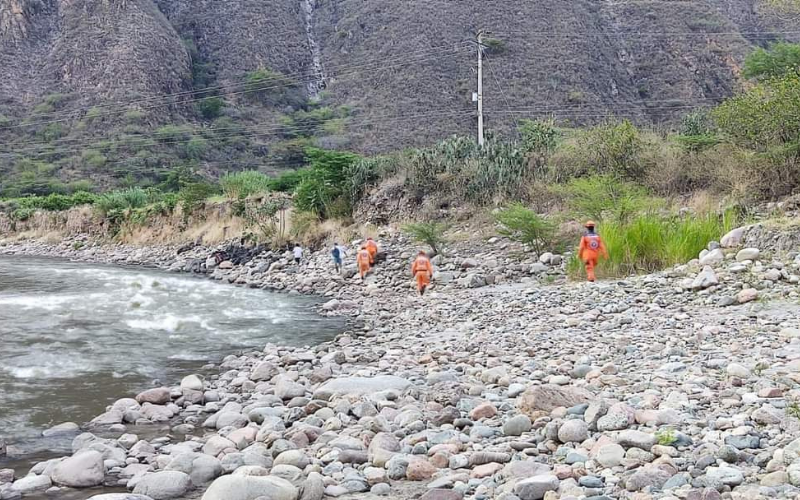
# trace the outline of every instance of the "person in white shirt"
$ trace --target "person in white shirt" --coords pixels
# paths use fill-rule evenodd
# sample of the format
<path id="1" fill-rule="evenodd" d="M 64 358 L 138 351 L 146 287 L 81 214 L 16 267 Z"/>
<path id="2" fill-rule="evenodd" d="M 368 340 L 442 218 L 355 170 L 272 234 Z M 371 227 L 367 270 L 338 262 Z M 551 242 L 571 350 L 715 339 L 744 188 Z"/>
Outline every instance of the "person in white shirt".
<path id="1" fill-rule="evenodd" d="M 301 246 L 298 244 L 296 244 L 293 250 L 293 254 L 295 263 L 298 265 L 300 264 L 303 254 L 303 250 Z"/>

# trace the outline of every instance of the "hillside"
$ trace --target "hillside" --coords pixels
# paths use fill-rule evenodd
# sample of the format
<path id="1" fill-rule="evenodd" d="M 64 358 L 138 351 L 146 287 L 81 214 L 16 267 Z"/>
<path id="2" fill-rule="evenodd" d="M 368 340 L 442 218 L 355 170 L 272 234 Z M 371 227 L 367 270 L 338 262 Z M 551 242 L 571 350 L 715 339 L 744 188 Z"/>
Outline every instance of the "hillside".
<path id="1" fill-rule="evenodd" d="M 187 164 L 209 174 L 245 168 L 274 171 L 297 166 L 307 144 L 374 152 L 427 143 L 454 133 L 474 131 L 475 47 L 470 43 L 477 29 L 489 30 L 493 45 L 487 52 L 485 82 L 486 119 L 489 129 L 508 132 L 517 118 L 552 115 L 576 123 L 598 122 L 613 114 L 644 123 L 670 123 L 693 107 L 712 104 L 731 94 L 737 85 L 739 66 L 749 50 L 777 38 L 797 39 L 797 24 L 769 15 L 753 0 L 675 1 L 616 3 L 594 1 L 484 2 L 329 0 L 281 1 L 141 0 L 0 0 L 0 57 L 4 69 L 0 85 L 0 188 L 5 192 L 44 192 L 90 178 L 95 187 L 160 181 L 170 169 Z"/>

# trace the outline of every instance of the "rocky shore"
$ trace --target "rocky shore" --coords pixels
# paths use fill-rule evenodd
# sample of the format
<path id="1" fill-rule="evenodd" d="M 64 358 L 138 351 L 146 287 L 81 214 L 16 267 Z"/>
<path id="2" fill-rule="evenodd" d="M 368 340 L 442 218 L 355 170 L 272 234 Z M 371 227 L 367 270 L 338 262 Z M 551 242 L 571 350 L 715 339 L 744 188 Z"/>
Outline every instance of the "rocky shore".
<path id="1" fill-rule="evenodd" d="M 214 377 L 189 376 L 171 386 L 157 387 L 118 401 L 87 425 L 64 424 L 47 432 L 75 433 L 72 456 L 39 463 L 24 478 L 0 469 L 0 500 L 47 492 L 57 499 L 71 489 L 101 485 L 124 486 L 131 493 L 93 496 L 93 500 L 131 500 L 197 498 L 205 500 L 319 500 L 323 498 L 456 500 L 461 499 L 718 499 L 798 498 L 800 494 L 800 263 L 793 254 L 754 244 L 757 228 L 728 235 L 690 263 L 657 274 L 591 284 L 566 282 L 561 256 L 537 256 L 504 239 L 458 244 L 436 260 L 436 286 L 422 299 L 413 293 L 408 267 L 416 247 L 397 233 L 381 235 L 388 257 L 363 284 L 347 269 L 342 277 L 334 274 L 327 249 L 312 255 L 298 267 L 285 255 L 266 252 L 225 260 L 209 259 L 218 249 L 198 247 L 137 249 L 70 241 L 54 246 L 30 242 L 0 246 L 0 254 L 48 255 L 93 261 L 157 266 L 174 271 L 198 271 L 229 283 L 324 296 L 323 314 L 348 316 L 352 328 L 329 343 L 297 349 L 268 345 L 261 351 L 223 358 Z M 145 438 L 143 428 L 169 421 L 169 435 Z"/>

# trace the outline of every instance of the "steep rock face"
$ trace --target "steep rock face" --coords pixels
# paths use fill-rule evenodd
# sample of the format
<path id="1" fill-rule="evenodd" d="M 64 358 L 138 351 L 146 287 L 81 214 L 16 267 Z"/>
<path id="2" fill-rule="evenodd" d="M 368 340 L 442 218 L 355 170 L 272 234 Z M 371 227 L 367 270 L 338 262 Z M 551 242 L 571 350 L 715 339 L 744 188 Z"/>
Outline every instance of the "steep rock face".
<path id="1" fill-rule="evenodd" d="M 51 93 L 69 93 L 80 103 L 122 99 L 133 100 L 141 97 L 180 92 L 190 87 L 190 63 L 188 55 L 176 32 L 151 0 L 0 0 L 0 58 L 5 61 L 3 81 L 0 85 L 0 97 L 3 101 L 28 105 Z"/>
<path id="2" fill-rule="evenodd" d="M 332 97 L 361 111 L 365 125 L 358 130 L 363 149 L 385 149 L 391 143 L 427 143 L 435 137 L 473 129 L 472 118 L 452 114 L 474 110 L 470 95 L 475 89 L 475 49 L 471 45 L 452 52 L 445 49 L 473 38 L 476 27 L 486 29 L 505 46 L 501 52 L 487 57 L 484 85 L 487 123 L 490 127 L 509 128 L 513 123 L 512 116 L 567 116 L 578 122 L 597 121 L 612 113 L 644 121 L 660 122 L 684 114 L 688 105 L 710 104 L 733 92 L 739 66 L 752 44 L 740 31 L 769 29 L 758 25 L 752 1 L 712 3 L 675 2 L 615 3 L 592 1 L 493 2 L 480 3 L 407 1 L 374 3 L 367 0 L 332 1 L 318 7 L 317 24 Z M 381 66 L 353 66 L 356 61 L 384 60 Z M 425 118 L 397 121 L 396 116 L 424 114 Z M 715 36 L 703 35 L 711 30 L 726 33 Z"/>
<path id="3" fill-rule="evenodd" d="M 183 38 L 193 40 L 202 58 L 214 66 L 217 80 L 221 85 L 232 86 L 241 83 L 243 75 L 259 67 L 266 67 L 287 74 L 303 74 L 309 70 L 311 62 L 303 15 L 300 1 L 268 0 L 157 0 L 158 5 Z"/>

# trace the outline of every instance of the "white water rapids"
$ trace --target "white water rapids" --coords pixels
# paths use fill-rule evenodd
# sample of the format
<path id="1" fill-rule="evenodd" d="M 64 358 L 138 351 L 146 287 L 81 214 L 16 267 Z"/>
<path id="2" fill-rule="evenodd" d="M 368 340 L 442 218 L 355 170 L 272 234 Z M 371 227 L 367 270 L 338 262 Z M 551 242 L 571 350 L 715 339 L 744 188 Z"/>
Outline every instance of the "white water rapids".
<path id="1" fill-rule="evenodd" d="M 103 412 L 106 406 L 120 397 L 130 397 L 154 384 L 155 379 L 166 385 L 176 384 L 184 374 L 196 372 L 206 363 L 219 361 L 226 355 L 249 350 L 261 350 L 267 342 L 286 345 L 313 345 L 333 337 L 341 328 L 341 322 L 317 316 L 314 300 L 222 284 L 201 278 L 138 269 L 71 263 L 54 260 L 11 257 L 0 257 L 0 437 L 14 443 L 35 442 L 43 429 L 69 420 L 81 424 Z"/>

